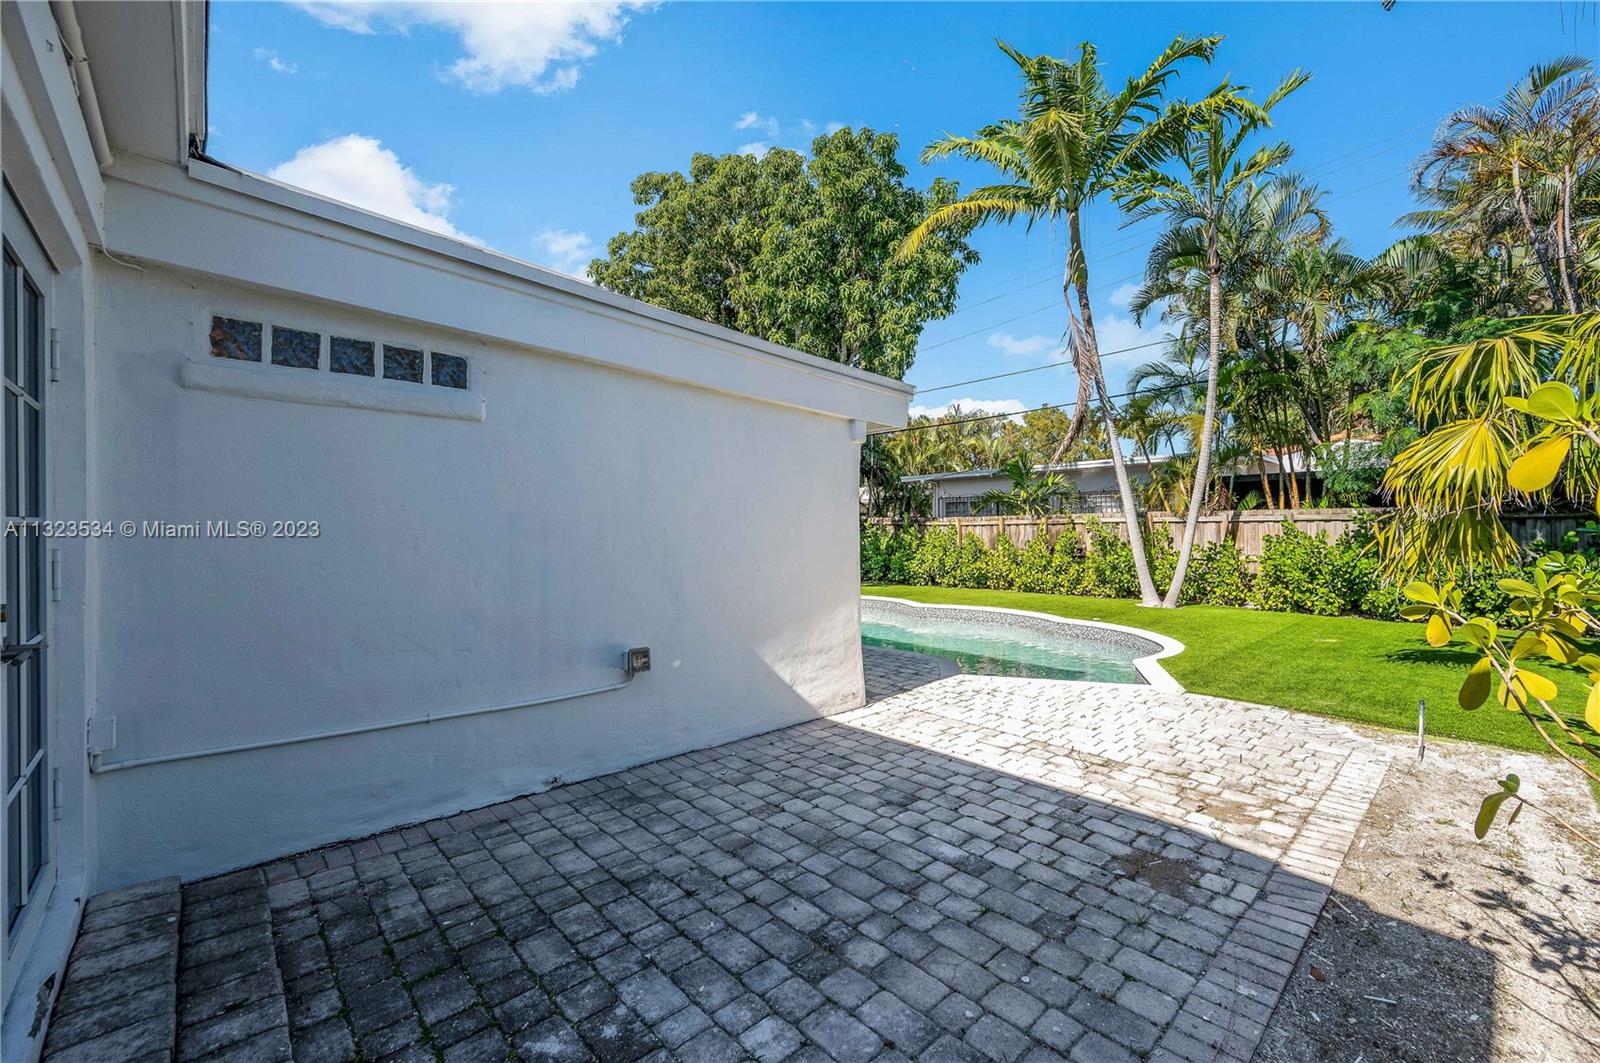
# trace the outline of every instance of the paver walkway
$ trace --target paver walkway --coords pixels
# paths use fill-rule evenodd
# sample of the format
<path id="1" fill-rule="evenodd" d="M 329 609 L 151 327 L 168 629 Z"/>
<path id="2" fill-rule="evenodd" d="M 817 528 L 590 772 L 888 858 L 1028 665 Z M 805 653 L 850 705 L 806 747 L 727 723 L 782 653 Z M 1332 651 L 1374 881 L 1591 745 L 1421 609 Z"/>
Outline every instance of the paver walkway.
<path id="1" fill-rule="evenodd" d="M 554 1060 L 994 1060 L 1249 1059 L 1382 773 L 1365 740 L 1338 725 L 1267 709 L 1140 688 L 959 675 L 929 658 L 869 651 L 871 703 L 863 709 L 184 887 L 178 1058 L 336 1059 Z"/>

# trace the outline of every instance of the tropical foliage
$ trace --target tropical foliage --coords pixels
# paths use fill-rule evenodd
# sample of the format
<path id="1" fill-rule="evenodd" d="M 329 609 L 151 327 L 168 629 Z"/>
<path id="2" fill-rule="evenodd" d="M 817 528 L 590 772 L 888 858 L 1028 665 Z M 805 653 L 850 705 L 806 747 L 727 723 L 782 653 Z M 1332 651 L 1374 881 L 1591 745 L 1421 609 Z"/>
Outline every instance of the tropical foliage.
<path id="1" fill-rule="evenodd" d="M 1382 530 L 1382 541 L 1391 569 L 1403 573 L 1455 573 L 1503 563 L 1519 552 L 1499 519 L 1508 499 L 1545 497 L 1553 490 L 1600 511 L 1600 313 L 1533 318 L 1494 338 L 1431 350 L 1410 373 L 1411 403 L 1420 423 L 1433 426 L 1395 460 L 1385 479 L 1401 508 Z M 1540 558 L 1526 578 L 1502 578 L 1497 585 L 1510 597 L 1509 618 L 1474 615 L 1452 578 L 1412 581 L 1403 615 L 1427 622 L 1427 642 L 1438 648 L 1458 638 L 1473 648 L 1475 659 L 1458 696 L 1463 709 L 1479 709 L 1493 692 L 1501 707 L 1521 714 L 1552 751 L 1600 784 L 1600 752 L 1591 735 L 1600 729 L 1600 562 L 1584 553 L 1551 552 Z M 1551 706 L 1558 692 L 1554 680 L 1526 668 L 1527 661 L 1543 659 L 1580 669 L 1590 681 L 1584 710 L 1589 738 Z M 1512 802 L 1512 820 L 1527 802 L 1516 776 L 1507 776 L 1483 802 L 1476 829 L 1482 838 L 1502 805 Z"/>
<path id="2" fill-rule="evenodd" d="M 688 172 L 645 173 L 633 181 L 637 229 L 611 238 L 606 257 L 593 260 L 588 274 L 600 286 L 826 358 L 900 379 L 911 365 L 923 325 L 954 310 L 958 277 L 978 257 L 965 240 L 967 227 L 950 226 L 909 256 L 895 256 L 905 237 L 930 213 L 955 200 L 958 187 L 940 178 L 920 192 L 906 183 L 907 172 L 897 159 L 897 137 L 864 129 L 844 129 L 814 139 L 810 156 L 778 148 L 760 156 L 695 154 Z"/>
<path id="3" fill-rule="evenodd" d="M 924 149 L 923 161 L 955 156 L 986 164 L 996 171 L 1000 180 L 936 208 L 902 243 L 900 256 L 909 259 L 938 234 L 990 222 L 1062 222 L 1068 236 L 1063 283 L 1071 351 L 1079 383 L 1073 418 L 1059 448 L 1068 448 L 1096 399 L 1125 513 L 1134 511 L 1135 503 L 1118 436 L 1115 409 L 1101 369 L 1099 345 L 1090 301 L 1089 274 L 1082 233 L 1082 212 L 1089 204 L 1168 155 L 1183 138 L 1191 114 L 1186 106 L 1163 104 L 1166 85 L 1187 61 L 1209 62 L 1221 38 L 1179 36 L 1139 75 L 1114 90 L 1104 79 L 1094 45 L 1080 44 L 1076 57 L 1029 56 L 1002 42 L 1000 48 L 1018 70 L 1021 104 L 1018 115 L 989 124 L 970 136 L 948 136 Z M 1133 557 L 1142 600 L 1151 605 L 1161 601 L 1146 564 L 1137 523 L 1129 523 Z"/>
<path id="4" fill-rule="evenodd" d="M 1057 408 L 1036 409 L 1014 416 L 952 406 L 940 416 L 915 416 L 906 429 L 872 436 L 863 447 L 862 478 L 867 494 L 867 515 L 875 517 L 929 517 L 932 497 L 923 484 L 902 482 L 902 477 L 942 472 L 997 469 L 1010 458 L 1025 456 L 1031 468 L 1049 462 L 1068 428 L 1069 416 Z M 1091 425 L 1077 436 L 1071 449 L 1061 456 L 1064 461 L 1103 459 L 1109 455 L 1102 434 Z"/>
<path id="5" fill-rule="evenodd" d="M 1561 378 L 1581 400 L 1595 357 L 1562 346 L 1600 295 L 1600 95 L 1591 61 L 1571 57 L 1534 67 L 1499 101 L 1457 109 L 1416 163 L 1414 188 L 1424 207 L 1399 219 L 1413 233 L 1369 258 L 1338 236 L 1326 192 L 1290 167 L 1290 148 L 1269 138 L 1269 113 L 1304 80 L 1294 74 L 1259 105 L 1228 81 L 1193 101 L 1168 98 L 1176 64 L 1209 60 L 1218 42 L 1178 40 L 1144 75 L 1115 95 L 1084 64 L 1095 56 L 1087 45 L 1070 61 L 1005 52 L 1021 74 L 1023 105 L 1018 117 L 931 146 L 926 157 L 960 156 L 992 164 L 1002 179 L 936 209 L 907 245 L 959 222 L 1061 223 L 1066 245 L 1064 334 L 1079 372 L 1071 417 L 1056 410 L 1059 446 L 1098 413 L 1101 441 L 1120 468 L 1123 449 L 1171 458 L 1125 506 L 1198 513 L 1227 508 L 1366 504 L 1385 496 L 1408 514 L 1405 540 L 1417 557 L 1453 564 L 1437 547 L 1454 540 L 1491 565 L 1526 563 L 1497 525 L 1500 511 L 1531 507 L 1585 505 L 1597 474 L 1592 446 L 1574 435 L 1562 476 L 1540 492 L 1517 491 L 1506 478 L 1517 442 L 1543 429 L 1514 407 L 1539 383 Z M 1160 317 L 1175 335 L 1165 351 L 1133 372 L 1120 405 L 1102 390 L 1081 245 L 1072 225 L 1083 205 L 1101 194 L 1115 199 L 1133 219 L 1163 220 L 1131 307 L 1139 321 Z M 945 427 L 922 423 L 892 443 L 918 472 L 1000 464 L 930 446 L 923 464 L 918 437 L 948 437 Z M 1469 417 L 1456 408 L 1473 391 L 1494 399 Z M 1475 448 L 1490 462 L 1480 475 L 1462 471 Z M 1181 579 L 1165 586 L 1167 604 L 1183 598 Z M 1432 497 L 1423 492 L 1412 473 L 1432 475 Z M 1456 395 L 1428 392 L 1454 380 Z"/>
<path id="6" fill-rule="evenodd" d="M 1036 473 L 1032 463 L 1025 452 L 1019 452 L 999 468 L 1011 482 L 1009 489 L 995 489 L 979 495 L 974 504 L 980 509 L 991 509 L 1000 514 L 1017 514 L 1031 516 L 1043 516 L 1059 510 L 1061 505 L 1077 495 L 1077 486 L 1055 473 Z"/>

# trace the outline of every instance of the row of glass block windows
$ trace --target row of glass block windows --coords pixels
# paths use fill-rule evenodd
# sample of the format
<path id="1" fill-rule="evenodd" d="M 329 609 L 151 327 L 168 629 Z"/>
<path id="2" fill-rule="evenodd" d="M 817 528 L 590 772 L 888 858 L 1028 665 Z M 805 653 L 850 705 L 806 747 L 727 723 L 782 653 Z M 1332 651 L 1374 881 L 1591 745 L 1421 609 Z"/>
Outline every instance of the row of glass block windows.
<path id="1" fill-rule="evenodd" d="M 468 362 L 463 356 L 335 335 L 328 336 L 328 370 L 337 373 L 419 383 L 430 378 L 433 385 L 463 389 L 468 388 Z M 273 365 L 319 370 L 322 366 L 322 333 L 221 316 L 213 316 L 210 336 L 212 356 L 261 363 L 265 347 Z"/>

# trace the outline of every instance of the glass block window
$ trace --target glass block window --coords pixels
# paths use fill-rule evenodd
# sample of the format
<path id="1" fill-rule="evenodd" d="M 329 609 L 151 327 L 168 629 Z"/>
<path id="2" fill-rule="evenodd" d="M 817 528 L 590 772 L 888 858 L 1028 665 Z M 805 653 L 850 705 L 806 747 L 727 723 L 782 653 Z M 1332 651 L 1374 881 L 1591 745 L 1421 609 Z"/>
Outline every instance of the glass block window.
<path id="1" fill-rule="evenodd" d="M 383 376 L 387 379 L 421 383 L 423 379 L 423 354 L 421 350 L 384 345 Z"/>
<path id="2" fill-rule="evenodd" d="M 259 362 L 262 358 L 263 326 L 259 323 L 213 315 L 210 333 L 211 354 L 216 357 Z"/>
<path id="3" fill-rule="evenodd" d="M 468 367 L 466 358 L 438 352 L 432 352 L 432 381 L 433 385 L 463 389 L 467 388 Z"/>
<path id="4" fill-rule="evenodd" d="M 371 376 L 375 376 L 375 342 L 366 340 L 361 340 L 334 336 L 330 342 L 330 367 L 332 372 L 337 373 Z"/>
<path id="5" fill-rule="evenodd" d="M 272 326 L 271 361 L 277 365 L 315 369 L 319 367 L 321 337 L 319 333 L 276 326 Z"/>

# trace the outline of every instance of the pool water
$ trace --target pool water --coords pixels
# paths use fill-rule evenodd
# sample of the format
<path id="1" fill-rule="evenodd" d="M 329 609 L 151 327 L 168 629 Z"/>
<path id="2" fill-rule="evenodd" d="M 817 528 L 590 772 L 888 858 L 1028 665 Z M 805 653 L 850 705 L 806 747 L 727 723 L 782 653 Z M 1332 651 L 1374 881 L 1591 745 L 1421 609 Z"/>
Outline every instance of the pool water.
<path id="1" fill-rule="evenodd" d="M 1143 654 L 1126 647 L 1073 636 L 1071 625 L 1063 625 L 1060 633 L 986 620 L 979 621 L 898 614 L 877 614 L 862 616 L 862 644 L 932 654 L 954 660 L 964 673 L 1121 683 L 1142 683 L 1132 660 Z"/>

